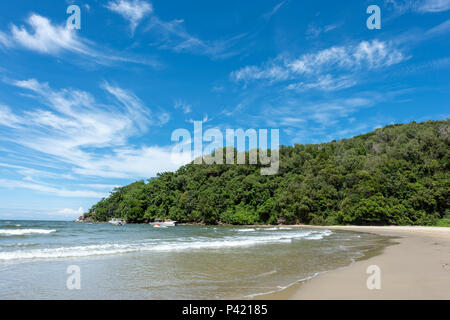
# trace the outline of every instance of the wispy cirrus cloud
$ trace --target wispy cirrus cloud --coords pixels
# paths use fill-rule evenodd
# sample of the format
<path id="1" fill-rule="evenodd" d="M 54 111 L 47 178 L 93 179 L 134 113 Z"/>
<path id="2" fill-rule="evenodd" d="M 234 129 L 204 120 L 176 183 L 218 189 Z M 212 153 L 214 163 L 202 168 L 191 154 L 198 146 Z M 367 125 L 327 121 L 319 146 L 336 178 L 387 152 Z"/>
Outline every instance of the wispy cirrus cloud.
<path id="1" fill-rule="evenodd" d="M 0 162 L 0 168 L 12 169 L 21 176 L 23 180 L 28 181 L 34 181 L 42 179 L 56 180 L 59 179 L 72 180 L 75 178 L 71 175 L 66 173 L 62 173 L 54 172 L 46 170 L 33 168 L 20 165 L 11 164 Z M 45 168 L 49 170 L 49 167 Z"/>
<path id="2" fill-rule="evenodd" d="M 426 31 L 423 36 L 425 38 L 432 38 L 432 37 L 450 33 L 450 19 L 447 20 L 432 28 Z"/>
<path id="3" fill-rule="evenodd" d="M 319 143 L 323 141 L 322 137 L 326 136 L 328 140 L 343 138 L 351 134 L 361 133 L 372 129 L 375 123 L 379 124 L 380 120 L 375 118 L 363 119 L 354 124 L 361 112 L 369 113 L 368 109 L 374 108 L 381 103 L 401 103 L 405 96 L 411 94 L 411 90 L 404 89 L 402 90 L 388 90 L 384 92 L 371 91 L 348 94 L 327 96 L 313 101 L 305 99 L 301 96 L 289 94 L 264 97 L 259 98 L 266 102 L 264 106 L 246 117 L 245 123 L 250 123 L 254 126 L 265 127 L 281 128 L 286 138 L 289 138 L 292 143 Z"/>
<path id="4" fill-rule="evenodd" d="M 318 37 L 319 37 L 320 34 L 329 32 L 339 27 L 339 25 L 337 24 L 331 24 L 323 26 L 324 27 L 318 26 L 314 23 L 310 23 L 305 33 L 307 38 L 310 39 L 314 39 Z"/>
<path id="5" fill-rule="evenodd" d="M 0 179 L 0 183 L 2 187 L 9 188 L 19 188 L 31 190 L 40 192 L 51 195 L 70 198 L 100 198 L 105 197 L 108 193 L 102 193 L 94 191 L 86 190 L 70 190 L 58 187 L 59 186 L 49 186 L 44 184 L 32 183 L 24 181 L 19 180 L 5 179 Z"/>
<path id="6" fill-rule="evenodd" d="M 224 59 L 235 55 L 239 53 L 239 49 L 235 46 L 247 35 L 244 33 L 231 37 L 217 40 L 206 41 L 201 39 L 197 36 L 193 35 L 186 30 L 183 19 L 175 19 L 171 21 L 165 21 L 161 19 L 156 15 L 152 15 L 146 30 L 150 32 L 155 36 L 152 45 L 156 46 L 161 49 L 170 50 L 176 52 L 182 52 L 208 56 L 215 59 Z"/>
<path id="7" fill-rule="evenodd" d="M 425 0 L 419 5 L 418 10 L 418 11 L 423 12 L 443 12 L 449 10 L 450 10 L 450 0 Z"/>
<path id="8" fill-rule="evenodd" d="M 287 1 L 282 1 L 273 7 L 270 11 L 263 14 L 262 17 L 267 20 L 270 20 L 280 9 L 286 2 Z"/>
<path id="9" fill-rule="evenodd" d="M 146 1 L 140 0 L 116 0 L 110 1 L 104 6 L 110 10 L 120 15 L 129 22 L 131 31 L 132 35 L 139 24 L 143 18 L 147 16 L 153 12 L 153 8 L 152 4 Z"/>
<path id="10" fill-rule="evenodd" d="M 34 79 L 9 81 L 13 85 L 33 93 L 31 97 L 43 104 L 47 108 L 36 108 L 18 113 L 14 113 L 8 108 L 1 109 L 2 120 L 0 129 L 6 133 L 3 139 L 23 147 L 30 155 L 35 153 L 39 156 L 35 164 L 40 166 L 55 165 L 59 169 L 69 166 L 71 174 L 75 177 L 83 176 L 114 178 L 137 178 L 153 176 L 158 172 L 176 169 L 179 165 L 171 162 L 171 147 L 152 146 L 152 141 L 148 141 L 148 145 L 134 146 L 128 142 L 133 137 L 141 135 L 153 127 L 161 125 L 160 115 L 150 109 L 132 92 L 105 82 L 100 86 L 117 102 L 110 104 L 100 103 L 89 93 L 73 89 L 54 90 L 46 83 L 41 83 Z M 31 189 L 36 187 L 29 185 L 29 181 L 25 184 L 15 184 L 15 186 Z M 25 166 L 14 168 L 23 175 Z M 9 119 L 14 119 L 15 126 L 11 126 Z M 21 159 L 16 159 L 13 165 L 17 166 Z M 31 178 L 34 173 L 29 171 Z"/>
<path id="11" fill-rule="evenodd" d="M 0 31 L 0 49 L 1 47 L 6 48 L 8 48 L 12 46 L 12 42 L 6 33 Z"/>
<path id="12" fill-rule="evenodd" d="M 356 84 L 356 80 L 352 79 L 352 75 L 361 70 L 369 70 L 378 69 L 399 63 L 408 58 L 391 43 L 378 40 L 362 41 L 355 45 L 335 46 L 312 53 L 304 54 L 296 58 L 288 58 L 284 56 L 280 56 L 267 62 L 261 66 L 247 66 L 231 73 L 231 78 L 236 81 L 241 81 L 247 83 L 253 81 L 265 81 L 270 83 L 284 81 L 289 81 L 302 80 L 302 82 L 291 84 L 286 88 L 291 89 L 299 88 L 308 89 L 333 89 L 346 88 Z M 338 76 L 332 77 L 330 73 L 338 73 Z"/>
<path id="13" fill-rule="evenodd" d="M 357 80 L 350 76 L 341 76 L 335 77 L 329 74 L 321 76 L 316 81 L 308 82 L 302 82 L 292 83 L 285 87 L 289 90 L 293 90 L 299 92 L 306 91 L 311 89 L 315 89 L 325 91 L 334 91 L 338 90 L 352 87 L 357 84 Z"/>
<path id="14" fill-rule="evenodd" d="M 67 28 L 65 24 L 54 24 L 46 17 L 33 13 L 26 20 L 28 27 L 23 25 L 19 26 L 12 24 L 9 33 L 0 31 L 0 43 L 6 48 L 11 49 L 17 47 L 33 51 L 38 53 L 60 57 L 68 54 L 76 56 L 100 64 L 106 64 L 126 62 L 156 66 L 159 65 L 155 61 L 123 56 L 104 48 L 100 48 L 97 44 L 78 35 L 74 29 Z"/>
<path id="15" fill-rule="evenodd" d="M 133 121 L 137 125 L 140 130 L 145 131 L 147 126 L 150 124 L 155 124 L 156 119 L 151 119 L 151 112 L 134 93 L 124 89 L 117 86 L 110 85 L 108 82 L 104 82 L 102 86 L 106 91 L 117 99 L 124 107 L 129 119 Z"/>
<path id="16" fill-rule="evenodd" d="M 433 13 L 444 12 L 450 9 L 450 0 L 385 0 L 385 4 L 389 7 L 391 6 L 398 14 L 402 14 L 406 12 L 411 11 L 421 13 Z"/>
<path id="17" fill-rule="evenodd" d="M 1 105 L 0 106 L 0 125 L 6 126 L 9 127 L 16 127 L 21 121 L 21 119 L 14 114 L 9 107 Z"/>
<path id="18" fill-rule="evenodd" d="M 192 109 L 192 105 L 188 104 L 186 101 L 180 100 L 176 100 L 174 104 L 174 108 L 177 109 L 181 109 L 185 115 L 186 114 L 191 113 Z"/>
<path id="19" fill-rule="evenodd" d="M 445 57 L 447 58 L 442 58 L 424 62 L 412 65 L 405 67 L 403 71 L 402 71 L 405 75 L 414 74 L 432 71 L 433 70 L 441 70 L 450 69 L 450 57 Z"/>
<path id="20" fill-rule="evenodd" d="M 247 34 L 243 33 L 229 37 L 224 37 L 220 39 L 208 40 L 201 39 L 200 37 L 189 32 L 185 26 L 184 19 L 178 19 L 166 20 L 162 19 L 157 15 L 151 2 L 143 0 L 111 0 L 104 6 L 112 11 L 120 15 L 130 23 L 130 27 L 133 35 L 137 26 L 147 19 L 144 31 L 152 35 L 151 45 L 163 50 L 169 50 L 179 53 L 187 53 L 207 56 L 213 59 L 224 59 L 238 54 L 241 51 L 236 46 Z M 283 1 L 272 10 L 272 15 L 275 14 L 284 3 Z"/>
<path id="21" fill-rule="evenodd" d="M 337 125 L 341 119 L 346 119 L 363 108 L 367 108 L 372 106 L 380 99 L 374 93 L 370 94 L 359 94 L 344 98 L 336 98 L 325 101 L 320 101 L 315 103 L 309 102 L 301 102 L 297 99 L 284 99 L 278 102 L 283 106 L 274 107 L 272 104 L 267 105 L 261 114 L 270 115 L 269 117 L 260 117 L 265 121 L 267 126 L 278 127 L 303 128 L 312 127 L 319 124 L 322 127 L 332 127 Z"/>

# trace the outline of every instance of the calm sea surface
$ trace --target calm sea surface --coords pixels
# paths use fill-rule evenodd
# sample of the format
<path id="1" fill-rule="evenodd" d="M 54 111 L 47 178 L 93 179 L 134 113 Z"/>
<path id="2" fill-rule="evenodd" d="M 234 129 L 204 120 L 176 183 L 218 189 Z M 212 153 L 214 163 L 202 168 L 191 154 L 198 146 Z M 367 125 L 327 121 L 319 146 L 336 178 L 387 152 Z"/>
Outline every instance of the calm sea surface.
<path id="1" fill-rule="evenodd" d="M 154 228 L 149 225 L 137 225 L 115 226 L 107 224 L 91 224 L 68 222 L 29 221 L 0 221 L 0 299 L 206 299 L 249 298 L 259 294 L 277 291 L 322 272 L 349 265 L 353 260 L 362 256 L 368 249 L 381 245 L 380 237 L 368 234 L 320 229 L 308 229 L 284 227 L 231 227 L 209 226 L 180 226 L 169 228 Z M 81 290 L 68 290 L 66 283 L 69 276 L 68 267 L 74 265 L 80 268 Z"/>

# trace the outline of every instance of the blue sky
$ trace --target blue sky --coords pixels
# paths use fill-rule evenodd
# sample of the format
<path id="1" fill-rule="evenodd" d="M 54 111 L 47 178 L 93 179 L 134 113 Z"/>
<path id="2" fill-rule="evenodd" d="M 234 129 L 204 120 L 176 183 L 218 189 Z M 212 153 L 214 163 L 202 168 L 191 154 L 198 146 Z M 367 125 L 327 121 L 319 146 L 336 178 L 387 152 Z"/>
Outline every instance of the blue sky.
<path id="1" fill-rule="evenodd" d="M 112 188 L 178 168 L 170 161 L 171 133 L 178 128 L 193 130 L 192 121 L 204 121 L 203 127 L 232 128 L 279 128 L 281 145 L 316 143 L 351 137 L 391 123 L 444 119 L 449 116 L 450 66 L 450 0 L 320 1 L 269 0 L 253 1 L 171 1 L 120 0 L 90 1 L 18 0 L 0 2 L 0 219 L 73 219 L 110 192 Z M 67 8 L 71 3 L 81 7 L 81 30 L 66 29 Z M 366 25 L 368 5 L 377 4 L 381 10 L 381 30 L 369 30 Z"/>

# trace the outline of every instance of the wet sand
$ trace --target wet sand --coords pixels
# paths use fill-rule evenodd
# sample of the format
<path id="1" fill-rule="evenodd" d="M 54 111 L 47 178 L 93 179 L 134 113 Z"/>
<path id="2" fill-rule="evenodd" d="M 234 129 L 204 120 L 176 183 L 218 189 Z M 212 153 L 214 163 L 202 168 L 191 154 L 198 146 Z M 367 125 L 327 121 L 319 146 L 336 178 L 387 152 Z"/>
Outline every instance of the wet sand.
<path id="1" fill-rule="evenodd" d="M 379 254 L 356 262 L 348 267 L 321 274 L 314 278 L 276 293 L 256 297 L 260 299 L 374 299 L 450 299 L 450 228 L 424 227 L 397 227 L 391 226 L 383 227 L 333 226 L 326 229 L 373 233 L 379 235 L 394 237 L 390 245 L 386 246 Z M 381 288 L 369 290 L 367 286 L 367 279 L 372 275 L 367 272 L 368 266 L 379 266 Z"/>

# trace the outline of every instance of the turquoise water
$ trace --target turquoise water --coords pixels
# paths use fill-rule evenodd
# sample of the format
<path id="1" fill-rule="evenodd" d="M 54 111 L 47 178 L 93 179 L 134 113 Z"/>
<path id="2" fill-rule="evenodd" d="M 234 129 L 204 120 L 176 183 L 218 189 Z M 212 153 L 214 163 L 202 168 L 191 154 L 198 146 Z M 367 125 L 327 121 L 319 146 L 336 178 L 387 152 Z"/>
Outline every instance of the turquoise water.
<path id="1" fill-rule="evenodd" d="M 171 228 L 154 228 L 149 225 L 137 225 L 115 226 L 107 224 L 93 224 L 66 222 L 29 221 L 0 221 L 0 299 L 213 299 L 257 297 L 258 294 L 277 291 L 299 281 L 325 271 L 348 265 L 355 259 L 362 256 L 363 252 L 377 243 L 380 238 L 371 234 L 334 231 L 323 229 L 308 229 L 289 227 L 233 227 L 211 226 L 179 226 Z M 73 265 L 80 267 L 80 290 L 69 290 L 66 285 L 68 267 Z"/>

